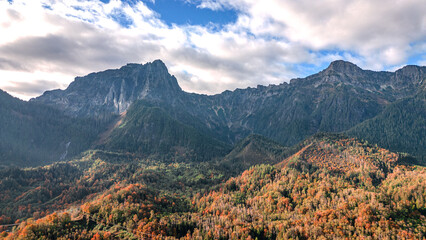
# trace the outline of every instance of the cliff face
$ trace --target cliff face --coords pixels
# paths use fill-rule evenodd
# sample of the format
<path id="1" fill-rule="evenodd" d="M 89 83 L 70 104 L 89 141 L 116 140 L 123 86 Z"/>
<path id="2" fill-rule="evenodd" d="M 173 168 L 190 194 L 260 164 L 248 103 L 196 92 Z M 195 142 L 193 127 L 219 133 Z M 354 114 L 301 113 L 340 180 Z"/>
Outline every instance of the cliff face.
<path id="1" fill-rule="evenodd" d="M 75 116 L 95 116 L 104 113 L 109 113 L 120 114 L 127 110 L 134 101 L 141 99 L 146 99 L 152 101 L 162 101 L 167 100 L 172 101 L 181 90 L 175 78 L 169 74 L 165 65 L 159 60 L 144 65 L 136 64 L 128 64 L 116 70 L 109 70 L 97 73 L 93 73 L 83 77 L 78 77 L 64 90 L 56 90 L 45 92 L 41 97 L 31 100 L 49 105 L 55 106 L 69 114 Z"/>

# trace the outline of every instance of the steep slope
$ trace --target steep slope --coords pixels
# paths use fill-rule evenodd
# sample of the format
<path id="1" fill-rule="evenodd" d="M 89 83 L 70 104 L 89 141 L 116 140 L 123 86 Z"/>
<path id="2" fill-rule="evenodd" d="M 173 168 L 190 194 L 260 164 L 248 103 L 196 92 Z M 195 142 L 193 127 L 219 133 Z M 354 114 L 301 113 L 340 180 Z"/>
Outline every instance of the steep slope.
<path id="1" fill-rule="evenodd" d="M 144 65 L 136 64 L 128 64 L 116 70 L 107 70 L 102 72 L 90 74 L 84 77 L 78 77 L 64 90 L 59 90 L 47 91 L 43 95 L 31 100 L 49 105 L 55 106 L 63 110 L 68 114 L 74 116 L 95 116 L 107 113 L 119 114 L 127 110 L 134 101 L 141 99 L 148 99 L 152 101 L 172 101 L 181 91 L 176 79 L 168 73 L 167 69 L 162 61 L 158 60 Z"/>
<path id="2" fill-rule="evenodd" d="M 0 167 L 5 166 L 34 166 L 47 164 L 74 156 L 89 148 L 98 135 L 110 121 L 109 119 L 76 119 L 65 115 L 56 109 L 36 103 L 30 103 L 19 100 L 0 90 Z"/>
<path id="3" fill-rule="evenodd" d="M 166 112 L 162 109 L 142 101 L 136 101 L 128 110 L 124 118 L 121 122 L 112 132 L 104 144 L 104 148 L 116 151 L 124 151 L 142 154 L 143 156 L 156 155 L 158 158 L 172 160 L 180 159 L 191 160 L 210 160 L 216 157 L 224 156 L 229 150 L 229 146 L 209 136 L 199 132 L 194 128 L 184 124 L 173 118 Z"/>
<path id="4" fill-rule="evenodd" d="M 292 147 L 291 148 L 282 146 L 276 142 L 259 135 L 250 135 L 236 144 L 231 152 L 224 157 L 224 159 L 220 161 L 220 165 L 227 169 L 227 171 L 235 173 L 239 173 L 250 168 L 251 166 L 263 164 L 269 164 L 273 165 L 281 161 L 289 156 L 298 150 L 298 146 Z"/>
<path id="5" fill-rule="evenodd" d="M 394 151 L 407 152 L 417 156 L 418 160 L 424 164 L 426 160 L 426 91 L 422 91 L 415 96 L 407 98 L 397 101 L 386 108 L 379 114 L 375 117 L 359 124 L 347 131 L 347 134 L 373 142 L 378 144 L 382 147 L 390 149 Z"/>
<path id="6" fill-rule="evenodd" d="M 353 138 L 348 138 L 343 135 L 335 134 L 328 134 L 320 133 L 304 141 L 302 149 L 277 165 L 281 167 L 289 165 L 296 165 L 302 167 L 305 165 L 311 165 L 333 171 L 345 173 L 352 172 L 368 172 L 375 173 L 375 178 L 379 179 L 383 177 L 382 175 L 389 173 L 398 164 L 413 164 L 417 163 L 413 158 L 411 162 L 406 162 L 404 157 L 373 145 L 363 141 L 359 141 Z"/>
<path id="7" fill-rule="evenodd" d="M 205 111 L 205 114 L 213 114 L 229 127 L 231 134 L 230 138 L 235 139 L 253 132 L 269 137 L 287 146 L 292 145 L 319 131 L 327 131 L 338 132 L 346 130 L 365 120 L 372 118 L 382 111 L 388 104 L 398 99 L 414 95 L 425 78 L 426 67 L 408 66 L 394 73 L 388 72 L 376 72 L 363 70 L 351 63 L 342 61 L 337 61 L 330 64 L 328 68 L 321 72 L 305 78 L 292 80 L 289 84 L 283 84 L 274 86 L 251 88 L 229 92 L 225 92 L 219 95 L 212 96 L 211 106 L 202 106 L 198 108 L 211 109 L 210 113 Z M 213 115 L 210 119 L 215 119 Z"/>

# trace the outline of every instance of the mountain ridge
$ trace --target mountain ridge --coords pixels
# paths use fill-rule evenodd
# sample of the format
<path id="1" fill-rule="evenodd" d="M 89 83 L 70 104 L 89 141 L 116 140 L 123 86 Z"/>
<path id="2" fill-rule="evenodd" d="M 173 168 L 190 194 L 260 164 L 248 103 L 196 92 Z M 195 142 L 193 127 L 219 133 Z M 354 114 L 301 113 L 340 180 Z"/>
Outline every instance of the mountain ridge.
<path id="1" fill-rule="evenodd" d="M 286 81 L 278 85 L 271 85 L 267 86 L 259 85 L 255 88 L 248 87 L 244 89 L 226 90 L 221 93 L 211 95 L 192 93 L 187 93 L 181 89 L 175 77 L 168 73 L 166 65 L 160 59 L 144 64 L 129 63 L 118 69 L 111 69 L 99 72 L 89 74 L 83 77 L 78 77 L 64 90 L 55 90 L 47 91 L 40 96 L 32 99 L 29 101 L 38 101 L 51 105 L 55 105 L 54 98 L 61 93 L 66 93 L 67 91 L 84 90 L 76 83 L 81 83 L 83 79 L 87 85 L 94 77 L 101 74 L 100 78 L 107 73 L 119 78 L 119 71 L 124 71 L 129 68 L 132 71 L 145 68 L 149 73 L 153 73 L 153 69 L 162 76 L 158 78 L 145 80 L 141 78 L 136 79 L 135 84 L 137 86 L 138 80 L 144 82 L 148 87 L 150 82 L 161 83 L 160 85 L 167 94 L 161 94 L 163 97 L 171 93 L 174 95 L 180 93 L 200 97 L 216 97 L 229 94 L 235 94 L 236 92 L 258 90 L 282 88 L 284 86 L 290 86 L 293 84 L 299 85 L 303 82 L 308 82 L 302 80 L 318 80 L 318 77 L 327 77 L 326 82 L 334 82 L 338 81 L 342 82 L 341 78 L 332 77 L 334 73 L 347 75 L 345 80 L 349 79 L 355 82 L 362 79 L 350 79 L 353 77 L 351 73 L 363 73 L 360 75 L 365 75 L 365 73 L 372 73 L 376 75 L 385 74 L 385 78 L 392 82 L 400 76 L 404 77 L 404 80 L 411 79 L 412 85 L 422 80 L 420 76 L 424 75 L 426 71 L 426 67 L 421 66 L 409 65 L 395 71 L 391 72 L 364 70 L 351 62 L 340 60 L 333 61 L 327 68 L 315 74 L 310 75 L 304 78 L 299 78 L 291 79 L 288 84 Z M 126 97 L 120 99 L 115 97 L 116 89 L 110 90 L 104 100 L 104 104 L 108 104 L 108 101 L 113 101 L 115 105 L 120 105 Z M 153 95 L 148 94 L 149 87 L 142 89 L 142 92 L 135 96 L 131 96 L 128 100 L 133 101 L 143 99 L 148 96 L 153 98 Z M 117 111 L 111 111 L 114 113 L 122 113 L 130 106 L 131 102 L 122 107 L 117 106 Z M 126 76 L 122 77 L 123 82 L 126 82 Z M 380 86 L 376 91 L 384 87 Z M 121 87 L 126 86 L 121 83 Z M 59 101 L 58 104 L 64 106 Z M 412 76 L 407 77 L 408 73 Z M 377 80 L 383 80 L 378 77 Z M 316 86 L 321 83 L 315 83 Z M 159 95 L 159 92 L 154 93 Z M 108 78 L 105 80 L 112 80 Z M 337 77 L 343 77 L 341 75 Z"/>
<path id="2" fill-rule="evenodd" d="M 118 69 L 112 69 L 90 74 L 83 77 L 78 77 L 64 90 L 56 90 L 48 91 L 36 98 L 31 99 L 30 101 L 39 102 L 49 105 L 65 109 L 68 114 L 75 116 L 82 116 L 99 115 L 103 113 L 110 114 L 119 114 L 127 110 L 134 101 L 147 98 L 153 101 L 163 98 L 172 98 L 182 90 L 179 86 L 175 77 L 169 74 L 165 65 L 161 60 L 156 60 L 151 63 L 141 64 L 128 64 Z"/>
<path id="3" fill-rule="evenodd" d="M 228 145 L 233 145 L 251 134 L 259 134 L 271 139 L 287 147 L 294 145 L 318 132 L 344 132 L 382 113 L 386 108 L 402 99 L 409 98 L 425 88 L 426 67 L 414 66 L 406 66 L 394 72 L 378 72 L 362 69 L 352 63 L 344 61 L 335 61 L 322 71 L 304 78 L 293 79 L 288 83 L 227 91 L 213 95 L 204 95 L 185 92 L 180 88 L 176 78 L 168 73 L 166 65 L 160 60 L 144 64 L 128 64 L 118 69 L 104 71 L 77 78 L 67 89 L 49 91 L 29 102 L 50 106 L 72 117 L 99 119 L 118 119 L 118 115 L 128 110 L 134 102 L 142 100 L 166 113 L 171 121 L 189 126 L 202 135 L 211 137 L 213 141 L 222 142 Z M 411 148 L 393 143 L 392 151 L 406 151 L 417 156 L 422 156 L 422 146 Z M 355 135 L 362 138 L 376 139 L 359 130 Z M 118 126 L 111 125 L 108 131 L 114 131 Z M 420 143 L 426 142 L 425 137 L 420 136 Z M 94 144 L 103 139 L 102 134 Z M 108 136 L 109 132 L 104 132 L 103 136 Z"/>

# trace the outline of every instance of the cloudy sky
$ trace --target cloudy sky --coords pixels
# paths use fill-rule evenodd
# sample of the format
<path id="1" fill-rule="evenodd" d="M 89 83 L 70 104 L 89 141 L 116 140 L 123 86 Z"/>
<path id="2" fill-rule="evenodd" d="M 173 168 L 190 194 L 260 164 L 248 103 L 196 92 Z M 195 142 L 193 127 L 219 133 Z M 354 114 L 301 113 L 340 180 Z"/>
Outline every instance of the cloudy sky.
<path id="1" fill-rule="evenodd" d="M 283 83 L 295 77 L 303 77 L 323 69 L 333 60 L 340 59 L 351 61 L 363 68 L 375 70 L 394 70 L 406 64 L 426 65 L 426 5 L 422 0 L 241 0 L 37 0 L 0 0 L 0 88 L 19 98 L 26 99 L 36 96 L 49 89 L 64 88 L 77 76 L 82 76 L 91 72 L 120 67 L 128 63 L 144 63 L 159 59 L 163 60 L 185 91 L 211 94 L 251 86 Z"/>

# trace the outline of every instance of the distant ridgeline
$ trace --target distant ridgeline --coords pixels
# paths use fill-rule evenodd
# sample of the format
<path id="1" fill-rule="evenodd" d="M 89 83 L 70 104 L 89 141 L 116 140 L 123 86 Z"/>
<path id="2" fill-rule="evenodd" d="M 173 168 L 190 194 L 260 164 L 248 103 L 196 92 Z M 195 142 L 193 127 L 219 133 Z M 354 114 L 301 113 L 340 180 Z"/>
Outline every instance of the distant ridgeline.
<path id="1" fill-rule="evenodd" d="M 0 166 L 36 166 L 74 157 L 88 149 L 98 149 L 135 154 L 142 157 L 150 157 L 181 161 L 207 161 L 223 157 L 231 151 L 233 145 L 251 134 L 258 134 L 289 148 L 318 132 L 339 132 L 375 143 L 392 151 L 405 152 L 417 157 L 419 162 L 425 161 L 426 151 L 426 105 L 425 101 L 426 67 L 408 66 L 394 72 L 377 72 L 364 70 L 351 63 L 343 61 L 332 62 L 328 68 L 316 74 L 300 79 L 294 79 L 289 83 L 228 91 L 215 95 L 201 95 L 182 91 L 175 77 L 170 75 L 164 63 L 158 60 L 145 64 L 129 64 L 118 69 L 89 74 L 84 77 L 78 77 L 64 90 L 47 91 L 41 96 L 26 102 L 14 98 L 4 92 L 0 92 Z"/>

